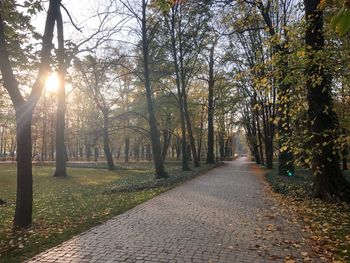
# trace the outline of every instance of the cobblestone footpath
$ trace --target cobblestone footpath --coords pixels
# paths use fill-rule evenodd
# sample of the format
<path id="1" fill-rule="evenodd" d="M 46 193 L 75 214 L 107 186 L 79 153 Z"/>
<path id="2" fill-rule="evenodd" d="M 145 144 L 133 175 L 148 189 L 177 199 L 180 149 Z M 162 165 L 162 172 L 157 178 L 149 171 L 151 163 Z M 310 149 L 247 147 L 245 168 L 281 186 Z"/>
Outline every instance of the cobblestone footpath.
<path id="1" fill-rule="evenodd" d="M 240 262 L 283 262 L 290 260 L 289 262 L 320 262 L 316 255 L 312 254 L 311 249 L 305 242 L 303 235 L 299 227 L 277 213 L 279 208 L 265 198 L 262 182 L 252 169 L 253 164 L 243 157 L 233 162 L 230 162 L 201 176 L 156 197 L 94 228 L 32 258 L 29 262 L 159 262 Z"/>

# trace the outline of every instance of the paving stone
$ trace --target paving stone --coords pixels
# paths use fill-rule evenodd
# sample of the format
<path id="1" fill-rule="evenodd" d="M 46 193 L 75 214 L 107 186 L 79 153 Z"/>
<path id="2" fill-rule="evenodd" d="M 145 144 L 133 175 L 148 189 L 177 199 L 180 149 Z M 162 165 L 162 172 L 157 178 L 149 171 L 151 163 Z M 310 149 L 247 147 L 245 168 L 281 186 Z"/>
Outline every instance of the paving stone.
<path id="1" fill-rule="evenodd" d="M 243 263 L 268 262 L 284 262 L 285 257 L 292 255 L 296 262 L 303 262 L 299 250 L 283 241 L 302 242 L 305 235 L 298 226 L 288 221 L 288 216 L 272 216 L 278 207 L 272 201 L 265 198 L 266 194 L 261 179 L 255 173 L 258 169 L 252 169 L 253 164 L 245 159 L 241 158 L 204 174 L 148 201 L 62 244 L 38 255 L 26 262 L 30 263 L 47 262 L 111 262 L 213 262 Z M 310 253 L 312 262 L 322 262 L 317 256 Z M 312 252 L 311 248 L 304 244 L 302 250 Z"/>

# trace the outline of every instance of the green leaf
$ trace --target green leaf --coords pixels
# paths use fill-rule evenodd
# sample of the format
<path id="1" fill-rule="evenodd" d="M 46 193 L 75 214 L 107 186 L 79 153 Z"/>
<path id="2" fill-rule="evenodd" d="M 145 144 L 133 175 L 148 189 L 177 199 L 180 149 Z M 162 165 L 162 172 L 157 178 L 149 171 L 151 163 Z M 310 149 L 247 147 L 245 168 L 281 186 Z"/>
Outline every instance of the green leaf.
<path id="1" fill-rule="evenodd" d="M 342 7 L 339 11 L 334 17 L 332 21 L 332 25 L 335 27 L 337 32 L 341 35 L 345 35 L 350 29 L 350 9 L 349 9 L 346 7 Z"/>
<path id="2" fill-rule="evenodd" d="M 157 3 L 160 10 L 164 12 L 169 12 L 171 7 L 171 5 L 169 1 L 167 0 L 157 0 Z"/>

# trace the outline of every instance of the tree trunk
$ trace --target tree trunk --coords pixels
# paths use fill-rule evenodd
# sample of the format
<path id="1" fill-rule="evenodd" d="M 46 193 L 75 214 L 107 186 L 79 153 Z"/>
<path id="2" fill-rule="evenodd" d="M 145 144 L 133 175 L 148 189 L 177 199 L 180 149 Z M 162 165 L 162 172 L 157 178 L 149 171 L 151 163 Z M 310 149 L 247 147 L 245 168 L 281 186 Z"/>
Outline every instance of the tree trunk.
<path id="1" fill-rule="evenodd" d="M 343 149 L 342 152 L 342 169 L 345 170 L 343 171 L 348 170 L 347 162 L 348 160 L 349 150 L 349 146 L 346 144 Z"/>
<path id="2" fill-rule="evenodd" d="M 252 123 L 251 127 L 252 139 L 252 148 L 255 159 L 256 164 L 262 164 L 261 157 L 259 153 L 258 138 L 259 135 L 257 133 L 257 126 L 259 126 L 259 122 L 258 113 L 253 107 L 252 116 Z M 255 102 L 255 97 L 254 100 Z"/>
<path id="3" fill-rule="evenodd" d="M 97 162 L 98 162 L 99 152 L 99 151 L 98 147 L 94 147 L 94 161 Z"/>
<path id="4" fill-rule="evenodd" d="M 194 167 L 199 167 L 200 165 L 197 154 L 195 140 L 193 134 L 191 122 L 188 109 L 187 96 L 187 83 L 186 79 L 187 79 L 184 67 L 184 55 L 183 46 L 184 44 L 182 40 L 183 32 L 181 21 L 181 6 L 179 6 L 180 10 L 180 14 L 179 18 L 177 22 L 178 26 L 177 29 L 177 33 L 179 54 L 179 58 L 178 60 L 180 64 L 179 70 L 181 82 L 181 91 L 183 102 L 183 110 L 186 123 L 187 130 L 192 154 Z M 175 23 L 175 18 L 174 21 Z M 176 52 L 175 55 L 177 54 Z"/>
<path id="5" fill-rule="evenodd" d="M 145 158 L 145 148 L 143 143 L 141 146 L 141 159 L 144 160 Z"/>
<path id="6" fill-rule="evenodd" d="M 168 150 L 170 143 L 171 138 L 171 134 L 168 129 L 164 129 L 163 132 L 163 143 L 162 156 L 163 162 L 165 162 Z"/>
<path id="7" fill-rule="evenodd" d="M 54 175 L 56 177 L 67 177 L 66 166 L 67 159 L 67 155 L 65 143 L 65 121 L 66 105 L 65 98 L 66 100 L 65 87 L 65 77 L 66 73 L 65 60 L 64 41 L 63 28 L 63 23 L 60 11 L 57 17 L 57 24 L 58 46 L 58 77 L 59 81 L 58 94 L 58 102 L 56 120 L 56 169 Z"/>
<path id="8" fill-rule="evenodd" d="M 103 114 L 103 119 L 104 123 L 103 128 L 103 139 L 104 151 L 108 166 L 109 171 L 110 170 L 114 170 L 115 167 L 113 161 L 112 155 L 110 150 L 109 139 L 109 127 L 108 110 L 106 109 L 104 109 Z"/>
<path id="9" fill-rule="evenodd" d="M 186 126 L 184 108 L 184 97 L 183 99 L 184 94 L 182 93 L 180 79 L 179 67 L 178 62 L 176 42 L 175 29 L 175 16 L 174 11 L 173 11 L 171 19 L 171 25 L 169 29 L 171 36 L 172 53 L 173 59 L 174 69 L 175 71 L 177 92 L 180 118 L 181 128 L 181 150 L 182 166 L 182 170 L 185 171 L 189 171 L 190 169 L 188 164 L 187 145 L 186 130 Z"/>
<path id="10" fill-rule="evenodd" d="M 196 147 L 195 139 L 193 133 L 192 126 L 188 110 L 187 103 L 187 95 L 185 94 L 183 95 L 184 103 L 184 111 L 187 129 L 189 137 L 190 144 L 193 160 L 194 167 L 199 167 L 200 165 L 197 152 Z M 186 92 L 183 87 L 182 91 L 185 92 Z"/>
<path id="11" fill-rule="evenodd" d="M 289 92 L 291 85 L 286 82 L 287 73 L 288 69 L 288 62 L 286 56 L 288 52 L 285 48 L 280 48 L 281 50 L 278 54 L 280 57 L 279 67 L 281 68 L 281 76 L 278 80 L 278 98 L 279 102 L 278 109 L 278 142 L 279 146 L 278 165 L 278 175 L 283 176 L 289 176 L 294 175 L 294 155 L 291 149 L 288 144 L 288 139 L 290 139 L 292 135 L 290 124 L 290 115 L 289 111 L 290 105 L 289 99 L 291 95 Z"/>
<path id="12" fill-rule="evenodd" d="M 274 125 L 272 121 L 270 120 L 271 116 L 268 108 L 264 106 L 262 113 L 263 124 L 264 130 L 264 136 L 265 154 L 266 162 L 265 167 L 268 169 L 273 169 L 273 145 L 274 129 Z"/>
<path id="13" fill-rule="evenodd" d="M 14 227 L 19 229 L 31 226 L 32 220 L 32 204 L 33 200 L 32 171 L 32 141 L 31 134 L 32 112 L 31 105 L 25 102 L 20 108 L 16 110 L 16 118 L 17 158 L 17 186 L 16 205 L 14 221 Z"/>
<path id="14" fill-rule="evenodd" d="M 273 137 L 272 139 L 270 135 L 268 135 L 265 140 L 265 148 L 266 164 L 266 168 L 269 169 L 273 169 Z"/>
<path id="15" fill-rule="evenodd" d="M 223 160 L 224 160 L 225 154 L 225 144 L 224 133 L 220 132 L 219 135 L 219 145 L 220 159 Z"/>
<path id="16" fill-rule="evenodd" d="M 304 0 L 306 22 L 307 22 L 305 38 L 308 54 L 308 66 L 306 70 L 307 82 L 307 98 L 309 107 L 308 112 L 310 134 L 314 135 L 309 143 L 313 146 L 312 153 L 312 171 L 314 175 L 313 197 L 320 198 L 326 201 L 335 201 L 340 200 L 350 202 L 350 188 L 349 184 L 343 176 L 340 167 L 340 158 L 338 152 L 335 147 L 335 142 L 337 138 L 338 120 L 333 108 L 331 85 L 331 77 L 326 72 L 325 68 L 326 62 L 322 54 L 325 45 L 323 31 L 323 11 L 319 8 L 320 0 Z M 313 81 L 318 78 L 320 81 Z"/>
<path id="17" fill-rule="evenodd" d="M 290 122 L 289 111 L 288 92 L 290 88 L 290 84 L 286 83 L 286 77 L 289 70 L 288 63 L 286 56 L 288 53 L 286 46 L 288 46 L 288 36 L 285 36 L 285 43 L 275 43 L 272 47 L 273 54 L 279 56 L 278 67 L 281 71 L 277 80 L 278 89 L 277 92 L 279 101 L 278 112 L 278 117 L 279 149 L 280 149 L 278 158 L 279 162 L 278 169 L 278 174 L 282 176 L 286 176 L 294 172 L 294 157 L 292 151 L 289 147 L 283 149 L 282 146 L 286 147 L 286 143 L 291 134 L 289 123 Z M 268 31 L 271 37 L 275 37 L 277 33 L 276 27 L 270 14 L 271 10 L 269 4 L 265 6 L 261 1 L 261 5 L 257 5 L 260 11 L 263 19 L 268 29 Z M 270 123 L 269 127 L 270 131 L 269 132 L 270 139 L 268 139 L 269 145 L 265 145 L 270 152 L 266 156 L 266 165 L 270 170 L 273 165 L 271 155 L 273 158 L 273 147 L 271 146 L 274 135 L 274 124 Z M 289 16 L 285 13 L 287 9 L 283 10 L 283 16 Z M 269 120 L 272 114 L 268 114 L 268 118 Z M 287 26 L 285 23 L 281 22 L 283 26 Z"/>
<path id="18" fill-rule="evenodd" d="M 55 143 L 54 142 L 55 140 L 53 124 L 53 114 L 51 114 L 50 136 L 51 149 L 50 154 L 51 161 L 54 161 Z"/>
<path id="19" fill-rule="evenodd" d="M 135 160 L 138 161 L 140 160 L 140 153 L 139 140 L 136 139 L 138 138 L 135 138 L 134 143 L 135 143 L 134 146 L 134 152 Z"/>
<path id="20" fill-rule="evenodd" d="M 128 163 L 129 161 L 129 152 L 130 144 L 130 140 L 128 136 L 127 135 L 124 139 L 125 151 L 124 150 L 125 154 L 124 159 L 125 163 Z"/>
<path id="21" fill-rule="evenodd" d="M 155 177 L 156 179 L 169 177 L 168 176 L 164 168 L 161 152 L 160 135 L 156 118 L 154 113 L 153 104 L 152 91 L 150 78 L 149 65 L 149 48 L 148 44 L 149 40 L 147 33 L 148 30 L 146 20 L 146 14 L 147 4 L 145 0 L 142 0 L 142 16 L 141 20 L 142 40 L 142 47 L 144 72 L 144 83 L 146 91 L 147 105 L 148 112 L 149 116 L 148 117 L 152 147 L 154 164 L 155 168 Z"/>
<path id="22" fill-rule="evenodd" d="M 202 106 L 200 122 L 200 126 L 198 142 L 198 158 L 200 162 L 202 158 L 202 147 L 204 128 L 204 118 L 205 120 L 204 106 Z"/>
<path id="23" fill-rule="evenodd" d="M 225 158 L 231 157 L 232 155 L 232 137 L 229 137 L 225 142 Z"/>
<path id="24" fill-rule="evenodd" d="M 47 119 L 46 112 L 44 112 L 43 120 L 42 133 L 42 144 L 41 157 L 41 161 L 44 162 L 46 161 L 47 157 L 47 146 L 46 137 L 47 123 Z M 44 107 L 47 107 L 45 98 L 45 94 L 44 97 Z"/>
<path id="25" fill-rule="evenodd" d="M 150 144 L 147 144 L 146 147 L 146 159 L 149 161 L 151 161 L 151 148 Z"/>
<path id="26" fill-rule="evenodd" d="M 176 138 L 175 146 L 176 148 L 176 159 L 179 160 L 181 156 L 182 147 L 181 143 L 182 144 L 180 139 L 177 137 Z"/>
<path id="27" fill-rule="evenodd" d="M 90 138 L 85 137 L 85 150 L 86 160 L 89 161 L 91 160 L 91 145 Z"/>
<path id="28" fill-rule="evenodd" d="M 2 75 L 2 84 L 8 92 L 14 105 L 16 112 L 16 120 L 17 158 L 17 188 L 16 205 L 14 221 L 14 228 L 21 228 L 30 227 L 32 220 L 32 203 L 33 199 L 32 182 L 32 162 L 31 158 L 32 152 L 31 127 L 32 117 L 33 111 L 37 103 L 40 98 L 44 83 L 42 80 L 46 77 L 50 64 L 53 34 L 55 22 L 60 5 L 60 0 L 50 0 L 46 18 L 44 34 L 42 39 L 41 60 L 38 73 L 27 101 L 25 101 L 21 93 L 10 62 L 10 56 L 7 47 L 5 31 L 5 24 L 0 11 L 0 70 Z M 0 2 L 0 10 L 2 9 L 2 2 Z"/>
<path id="29" fill-rule="evenodd" d="M 261 131 L 260 124 L 259 120 L 257 120 L 257 129 L 258 133 L 257 133 L 259 145 L 258 144 L 259 152 L 260 164 L 263 165 L 265 165 L 264 159 L 263 148 L 262 135 Z"/>
<path id="30" fill-rule="evenodd" d="M 12 138 L 11 137 L 11 141 L 10 154 L 10 158 L 11 156 L 13 163 L 14 161 L 15 154 L 16 148 L 16 143 L 14 139 Z"/>
<path id="31" fill-rule="evenodd" d="M 5 129 L 4 124 L 1 128 L 1 133 L 0 148 L 0 157 L 3 157 L 5 150 L 2 150 L 6 148 L 4 147 L 3 149 L 4 135 L 4 131 Z"/>
<path id="32" fill-rule="evenodd" d="M 215 45 L 213 45 L 210 51 L 209 62 L 209 71 L 208 92 L 208 134 L 207 143 L 208 141 L 207 157 L 206 162 L 209 163 L 215 163 L 214 150 L 214 87 L 215 83 L 214 78 L 214 53 Z"/>

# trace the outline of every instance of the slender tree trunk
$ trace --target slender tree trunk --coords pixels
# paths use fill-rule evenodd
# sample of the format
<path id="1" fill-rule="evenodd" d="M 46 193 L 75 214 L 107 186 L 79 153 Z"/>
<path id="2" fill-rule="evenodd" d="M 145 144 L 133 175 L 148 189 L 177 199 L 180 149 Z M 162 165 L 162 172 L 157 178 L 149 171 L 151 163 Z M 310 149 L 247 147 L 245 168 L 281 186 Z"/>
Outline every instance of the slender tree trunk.
<path id="1" fill-rule="evenodd" d="M 219 134 L 219 145 L 220 159 L 223 160 L 224 160 L 225 152 L 225 143 L 224 136 L 225 132 L 224 131 L 220 131 Z"/>
<path id="2" fill-rule="evenodd" d="M 194 167 L 199 167 L 200 165 L 200 163 L 198 159 L 198 155 L 197 153 L 195 139 L 193 133 L 191 121 L 188 110 L 187 101 L 187 95 L 185 94 L 183 95 L 184 103 L 184 111 L 187 129 L 189 137 L 190 144 L 193 160 Z M 183 87 L 183 90 L 182 88 L 183 93 L 186 92 Z"/>
<path id="3" fill-rule="evenodd" d="M 124 139 L 125 151 L 125 156 L 124 160 L 126 164 L 127 163 L 129 162 L 129 152 L 130 144 L 130 140 L 128 136 L 127 135 Z"/>
<path id="4" fill-rule="evenodd" d="M 145 147 L 143 143 L 141 146 L 141 159 L 144 160 L 145 158 Z"/>
<path id="5" fill-rule="evenodd" d="M 207 157 L 206 162 L 209 163 L 215 163 L 214 150 L 214 87 L 215 83 L 214 78 L 214 53 L 215 45 L 213 45 L 210 51 L 209 60 L 209 71 L 208 92 L 208 136 L 207 140 L 208 146 Z"/>
<path id="6" fill-rule="evenodd" d="M 343 136 L 345 136 L 345 141 L 341 152 L 342 158 L 342 167 L 343 171 L 349 170 L 348 169 L 348 164 L 347 166 L 349 151 L 349 145 L 347 137 L 347 132 L 345 128 L 343 128 L 342 131 Z M 350 91 L 348 94 L 345 94 L 344 87 L 345 89 L 344 79 L 343 77 L 343 79 L 341 91 L 341 99 L 344 106 L 343 105 L 342 114 L 342 118 L 345 119 L 347 118 L 348 111 L 346 107 L 343 107 L 347 104 L 346 99 L 347 95 L 350 95 Z"/>
<path id="7" fill-rule="evenodd" d="M 7 140 L 4 140 L 4 144 L 3 147 L 4 145 L 3 154 L 3 160 L 6 161 L 7 153 L 6 149 L 7 147 Z"/>
<path id="8" fill-rule="evenodd" d="M 154 164 L 155 168 L 155 175 L 156 179 L 160 178 L 164 178 L 168 177 L 168 176 L 165 170 L 161 154 L 160 135 L 156 118 L 154 113 L 151 83 L 150 79 L 149 64 L 149 46 L 147 32 L 148 31 L 146 19 L 146 14 L 147 4 L 145 0 L 142 0 L 142 19 L 141 17 L 142 43 L 143 62 L 144 70 L 144 83 L 146 91 L 147 105 L 148 113 L 148 117 L 152 147 Z"/>
<path id="9" fill-rule="evenodd" d="M 287 176 L 294 175 L 294 155 L 291 149 L 288 144 L 288 140 L 291 138 L 292 134 L 290 123 L 290 115 L 289 111 L 290 105 L 289 99 L 290 97 L 289 90 L 291 89 L 291 85 L 288 83 L 286 83 L 287 72 L 288 68 L 287 54 L 287 50 L 282 47 L 278 55 L 280 55 L 280 60 L 279 66 L 281 69 L 281 76 L 278 81 L 279 84 L 278 89 L 278 96 L 279 102 L 278 109 L 278 142 L 279 146 L 278 165 L 278 174 L 281 176 Z"/>
<path id="10" fill-rule="evenodd" d="M 264 132 L 264 137 L 265 153 L 266 163 L 265 165 L 267 169 L 273 169 L 273 143 L 274 131 L 273 124 L 270 119 L 271 115 L 268 108 L 264 107 L 262 111 L 263 122 Z"/>
<path id="11" fill-rule="evenodd" d="M 91 160 L 91 147 L 90 138 L 87 138 L 86 136 L 85 141 L 85 148 L 86 160 L 89 161 Z"/>
<path id="12" fill-rule="evenodd" d="M 17 145 L 15 140 L 13 139 L 15 138 L 11 138 L 11 148 L 10 155 L 12 159 L 12 162 L 16 161 L 15 160 L 15 152 L 17 148 Z"/>
<path id="13" fill-rule="evenodd" d="M 42 143 L 41 160 L 43 162 L 45 162 L 47 158 L 47 141 L 46 137 L 47 123 L 47 119 L 46 110 L 43 114 L 42 132 Z M 44 94 L 44 101 L 43 103 L 45 109 L 47 107 L 46 103 L 46 99 Z"/>
<path id="14" fill-rule="evenodd" d="M 261 131 L 260 124 L 259 120 L 257 118 L 257 127 L 258 135 L 257 133 L 259 145 L 258 146 L 259 150 L 259 154 L 261 165 L 265 165 L 264 159 L 263 148 L 263 144 L 262 135 Z"/>
<path id="15" fill-rule="evenodd" d="M 216 143 L 215 141 L 216 147 L 215 146 L 216 153 L 216 160 L 218 163 L 219 159 L 219 136 L 218 131 L 215 137 L 216 137 Z"/>
<path id="16" fill-rule="evenodd" d="M 279 141 L 278 168 L 278 175 L 281 176 L 289 176 L 294 175 L 294 156 L 292 151 L 288 145 L 285 144 L 287 144 L 287 140 L 291 137 L 291 133 L 289 121 L 283 122 L 283 120 L 279 120 L 279 128 L 278 126 L 279 133 L 278 135 Z M 286 116 L 286 119 L 289 119 L 289 116 Z"/>
<path id="17" fill-rule="evenodd" d="M 55 143 L 54 142 L 55 140 L 53 123 L 54 121 L 53 114 L 54 116 L 53 112 L 51 115 L 50 130 L 50 141 L 51 145 L 49 146 L 51 146 L 50 153 L 51 161 L 54 161 Z"/>
<path id="18" fill-rule="evenodd" d="M 259 125 L 259 121 L 257 116 L 258 112 L 253 109 L 252 114 L 252 123 L 251 127 L 252 139 L 252 148 L 255 159 L 256 164 L 262 164 L 261 159 L 259 152 L 258 142 L 257 125 Z"/>
<path id="19" fill-rule="evenodd" d="M 166 127 L 167 128 L 163 129 L 163 142 L 162 157 L 164 163 L 165 161 L 167 156 L 169 145 L 170 147 L 171 137 L 171 123 L 172 119 L 171 117 L 171 113 L 166 113 Z"/>
<path id="20" fill-rule="evenodd" d="M 5 127 L 4 124 L 1 128 L 1 134 L 0 149 L 0 157 L 4 157 L 5 150 L 6 150 L 4 146 L 3 148 L 3 144 L 5 140 L 4 137 L 4 133 Z"/>
<path id="21" fill-rule="evenodd" d="M 66 166 L 67 159 L 67 155 L 65 143 L 65 121 L 66 105 L 65 98 L 66 100 L 65 87 L 65 78 L 66 72 L 65 61 L 64 38 L 63 27 L 63 23 L 60 11 L 56 19 L 57 25 L 58 47 L 58 77 L 59 81 L 58 94 L 58 102 L 56 120 L 56 169 L 54 175 L 56 177 L 67 177 Z"/>
<path id="22" fill-rule="evenodd" d="M 104 123 L 103 128 L 103 139 L 104 151 L 108 166 L 109 171 L 110 170 L 114 170 L 115 167 L 114 164 L 110 148 L 109 141 L 109 114 L 107 109 L 104 109 L 103 112 L 103 119 Z"/>
<path id="23" fill-rule="evenodd" d="M 231 156 L 234 157 L 237 151 L 237 137 L 236 139 L 237 133 L 234 133 L 233 137 L 232 146 L 232 151 Z"/>
<path id="24" fill-rule="evenodd" d="M 176 138 L 176 145 L 175 143 L 176 149 L 176 159 L 179 160 L 181 156 L 182 147 L 180 139 L 177 137 Z"/>
<path id="25" fill-rule="evenodd" d="M 333 105 L 331 87 L 331 78 L 326 72 L 325 68 L 326 62 L 322 54 L 325 45 L 323 31 L 323 11 L 319 8 L 320 0 L 304 0 L 306 22 L 307 22 L 305 38 L 308 54 L 308 66 L 306 70 L 307 82 L 307 98 L 309 107 L 308 112 L 310 132 L 313 136 L 310 142 L 313 147 L 312 156 L 312 169 L 314 176 L 313 196 L 328 201 L 333 201 L 342 200 L 350 203 L 350 188 L 349 184 L 343 176 L 340 167 L 340 158 L 335 146 L 335 142 L 337 138 L 338 120 L 336 114 L 333 109 Z M 320 81 L 313 81 L 320 78 Z"/>
<path id="26" fill-rule="evenodd" d="M 134 143 L 135 143 L 134 147 L 135 159 L 136 161 L 140 161 L 140 142 L 136 137 Z"/>
<path id="27" fill-rule="evenodd" d="M 256 142 L 256 138 L 250 133 L 248 134 L 247 135 L 247 141 L 249 142 L 249 146 L 251 153 L 252 157 L 254 157 L 254 160 L 256 164 L 261 164 L 260 155 L 259 156 L 258 146 Z"/>
<path id="28" fill-rule="evenodd" d="M 98 160 L 99 155 L 99 151 L 98 147 L 94 147 L 94 161 L 97 162 Z"/>
<path id="29" fill-rule="evenodd" d="M 344 146 L 343 145 L 342 154 L 342 169 L 345 170 L 343 171 L 348 170 L 347 162 L 348 160 L 349 150 L 349 146 L 347 142 L 346 142 Z M 344 131 L 345 133 L 345 130 Z"/>
<path id="30" fill-rule="evenodd" d="M 204 106 L 202 106 L 200 122 L 200 128 L 198 142 L 198 156 L 199 162 L 202 158 L 202 148 L 204 129 L 204 118 L 205 120 Z"/>
<path id="31" fill-rule="evenodd" d="M 163 162 L 165 162 L 168 150 L 170 143 L 171 138 L 171 134 L 168 129 L 164 129 L 163 132 L 163 143 L 162 156 Z"/>
<path id="32" fill-rule="evenodd" d="M 171 20 L 171 24 L 169 28 L 169 29 L 171 36 L 172 51 L 173 61 L 175 71 L 176 79 L 176 83 L 178 99 L 181 128 L 181 150 L 182 166 L 182 170 L 185 171 L 189 171 L 190 169 L 188 164 L 187 145 L 186 130 L 186 126 L 184 108 L 184 103 L 183 94 L 181 88 L 179 68 L 177 50 L 176 44 L 175 27 L 175 18 L 174 9 L 172 15 Z"/>
<path id="33" fill-rule="evenodd" d="M 151 148 L 150 144 L 147 144 L 146 147 L 146 159 L 149 161 L 151 161 Z"/>
<path id="34" fill-rule="evenodd" d="M 268 135 L 266 140 L 265 141 L 265 146 L 266 164 L 266 168 L 269 169 L 273 169 L 273 138 L 271 138 L 271 135 Z"/>
<path id="35" fill-rule="evenodd" d="M 36 156 L 36 148 L 37 140 L 37 136 L 33 136 L 32 141 L 32 158 L 34 159 Z M 36 160 L 37 159 L 33 160 L 36 161 Z"/>

